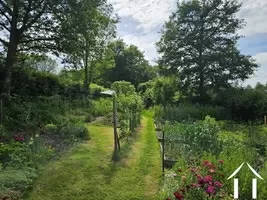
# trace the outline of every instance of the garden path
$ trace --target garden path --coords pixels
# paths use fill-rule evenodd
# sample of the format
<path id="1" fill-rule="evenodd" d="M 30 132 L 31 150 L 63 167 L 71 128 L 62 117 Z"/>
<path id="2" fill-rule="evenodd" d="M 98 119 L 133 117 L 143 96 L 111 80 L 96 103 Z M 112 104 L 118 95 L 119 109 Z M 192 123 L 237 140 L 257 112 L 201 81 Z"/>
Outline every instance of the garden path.
<path id="1" fill-rule="evenodd" d="M 161 178 L 161 165 L 159 147 L 155 134 L 151 112 L 146 112 L 142 119 L 141 127 L 135 135 L 135 137 L 130 143 L 124 144 L 121 150 L 121 158 L 119 162 L 115 163 L 111 161 L 113 146 L 113 129 L 110 127 L 105 127 L 88 125 L 92 139 L 86 143 L 80 145 L 64 155 L 59 161 L 53 162 L 47 165 L 42 171 L 27 199 L 34 200 L 126 200 L 124 199 L 137 200 L 155 200 L 159 187 L 159 182 Z"/>

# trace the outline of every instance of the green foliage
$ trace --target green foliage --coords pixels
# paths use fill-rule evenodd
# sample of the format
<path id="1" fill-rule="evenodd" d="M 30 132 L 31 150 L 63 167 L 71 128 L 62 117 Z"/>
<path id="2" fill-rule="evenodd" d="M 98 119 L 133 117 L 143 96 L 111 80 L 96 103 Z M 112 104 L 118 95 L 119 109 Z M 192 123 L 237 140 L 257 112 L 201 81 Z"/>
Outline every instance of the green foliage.
<path id="1" fill-rule="evenodd" d="M 154 100 L 156 104 L 161 104 L 165 105 L 174 103 L 178 101 L 181 97 L 180 95 L 179 97 L 179 89 L 178 91 L 179 86 L 179 82 L 173 77 L 160 77 L 155 80 L 153 89 L 154 93 Z"/>
<path id="2" fill-rule="evenodd" d="M 117 81 L 112 84 L 112 89 L 116 91 L 117 110 L 118 110 L 119 116 L 119 121 L 121 133 L 120 134 L 121 138 L 128 137 L 130 133 L 134 132 L 137 127 L 140 123 L 141 118 L 141 114 L 143 106 L 142 98 L 139 96 L 135 90 L 135 87 L 128 82 L 124 81 Z"/>
<path id="3" fill-rule="evenodd" d="M 223 106 L 231 110 L 232 118 L 237 121 L 262 120 L 263 116 L 267 114 L 267 94 L 265 90 L 267 89 L 267 88 L 263 86 L 263 89 L 257 88 L 253 89 L 235 88 L 230 88 L 226 90 L 224 90 L 218 93 L 216 98 L 215 99 L 215 103 L 218 105 Z"/>
<path id="4" fill-rule="evenodd" d="M 259 170 L 259 166 L 257 164 L 257 154 L 255 150 L 248 148 L 240 143 L 235 145 L 225 145 L 223 151 L 218 155 L 214 155 L 210 153 L 204 153 L 199 157 L 195 159 L 187 159 L 182 155 L 175 166 L 165 179 L 163 189 L 160 193 L 163 198 L 170 197 L 174 199 L 173 193 L 178 192 L 183 195 L 187 199 L 197 199 L 196 195 L 202 199 L 207 198 L 203 194 L 203 190 L 198 186 L 202 181 L 198 177 L 205 179 L 205 175 L 210 175 L 213 180 L 219 181 L 222 185 L 224 199 L 232 199 L 233 189 L 233 180 L 226 180 L 243 162 L 247 162 L 255 169 L 260 172 L 261 176 L 266 177 L 265 166 Z M 245 164 L 236 177 L 239 179 L 239 199 L 251 199 L 251 181 L 254 176 L 247 166 Z M 267 195 L 264 181 L 258 181 L 258 196 L 264 197 Z M 210 199 L 222 199 L 215 196 Z M 184 186 L 188 185 L 189 189 Z"/>
<path id="5" fill-rule="evenodd" d="M 65 63 L 76 69 L 84 69 L 84 87 L 86 91 L 91 83 L 94 79 L 94 72 L 97 70 L 94 68 L 98 67 L 97 62 L 102 58 L 109 41 L 115 37 L 115 25 L 117 21 L 117 16 L 113 16 L 113 8 L 111 4 L 104 0 L 97 1 L 91 0 L 82 0 L 80 1 L 72 1 L 68 2 L 67 6 L 61 7 L 62 11 L 65 15 L 64 17 L 58 16 L 58 20 L 60 21 L 60 29 L 62 37 L 60 43 L 64 52 L 67 56 L 65 58 Z"/>
<path id="6" fill-rule="evenodd" d="M 36 173 L 35 170 L 28 168 L 15 169 L 10 167 L 9 168 L 3 169 L 0 168 L 0 199 L 12 199 L 17 200 L 22 198 L 23 193 L 18 191 L 25 191 L 29 185 L 34 181 L 32 180 L 36 177 Z"/>
<path id="7" fill-rule="evenodd" d="M 113 108 L 112 110 L 112 100 L 109 98 L 101 98 L 97 100 L 93 100 L 92 103 L 89 113 L 93 116 L 96 117 L 100 116 L 104 116 L 109 113 L 112 112 Z"/>
<path id="8" fill-rule="evenodd" d="M 67 120 L 65 120 L 65 121 L 58 125 L 51 124 L 47 124 L 44 128 L 43 132 L 52 136 L 59 136 L 60 139 L 76 140 L 79 139 L 86 140 L 90 139 L 89 133 L 87 128 L 84 125 L 80 124 L 72 124 Z"/>
<path id="9" fill-rule="evenodd" d="M 96 97 L 100 96 L 100 92 L 104 91 L 105 89 L 105 88 L 99 85 L 95 84 L 90 84 L 90 94 L 94 96 L 92 97 Z"/>
<path id="10" fill-rule="evenodd" d="M 102 82 L 104 86 L 109 87 L 113 82 L 118 81 L 125 81 L 129 82 L 137 88 L 138 84 L 146 82 L 150 80 L 155 77 L 154 68 L 148 64 L 150 63 L 145 59 L 144 53 L 140 51 L 137 47 L 133 45 L 127 46 L 127 44 L 121 40 L 118 40 L 108 45 L 108 47 L 113 54 L 113 58 L 115 62 L 115 66 L 106 70 L 102 77 Z"/>
<path id="11" fill-rule="evenodd" d="M 167 157 L 172 159 L 177 158 L 181 155 L 186 158 L 196 157 L 200 156 L 204 152 L 210 152 L 215 155 L 218 155 L 222 151 L 222 147 L 223 143 L 218 139 L 218 134 L 220 130 L 218 125 L 215 119 L 206 116 L 204 121 L 201 121 L 197 123 L 185 124 L 171 124 L 167 123 L 164 127 L 165 137 L 166 142 L 163 144 L 166 145 Z"/>
<path id="12" fill-rule="evenodd" d="M 225 119 L 229 119 L 230 117 L 230 113 L 225 108 L 217 106 L 213 106 L 196 104 L 180 104 L 177 106 L 165 106 L 165 108 L 161 106 L 156 106 L 154 107 L 155 113 L 155 119 L 159 121 L 163 120 L 174 121 L 182 122 L 183 121 L 191 121 L 202 120 L 208 115 L 216 119 L 217 120 Z"/>
<path id="13" fill-rule="evenodd" d="M 177 9 L 170 17 L 169 21 L 165 24 L 160 41 L 157 43 L 158 51 L 162 55 L 159 62 L 162 67 L 165 74 L 174 75 L 178 76 L 181 81 L 182 91 L 189 96 L 195 96 L 200 97 L 196 100 L 203 102 L 209 98 L 208 91 L 215 91 L 229 86 L 233 82 L 241 80 L 242 81 L 248 78 L 258 66 L 252 58 L 252 57 L 241 54 L 237 47 L 237 42 L 239 38 L 238 30 L 244 26 L 244 20 L 236 18 L 236 13 L 238 13 L 242 5 L 236 1 L 232 0 L 202 1 L 204 0 L 190 0 L 177 3 Z"/>

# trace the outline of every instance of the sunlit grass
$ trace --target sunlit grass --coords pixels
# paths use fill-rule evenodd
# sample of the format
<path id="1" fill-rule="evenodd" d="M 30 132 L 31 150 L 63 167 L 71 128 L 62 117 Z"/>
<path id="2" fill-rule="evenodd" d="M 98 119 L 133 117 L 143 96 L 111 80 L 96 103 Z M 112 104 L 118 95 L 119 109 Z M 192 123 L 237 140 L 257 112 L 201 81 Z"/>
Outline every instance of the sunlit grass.
<path id="1" fill-rule="evenodd" d="M 129 143 L 122 144 L 121 154 L 121 158 L 119 162 L 115 163 L 111 161 L 113 146 L 113 129 L 109 127 L 89 126 L 91 136 L 91 140 L 66 154 L 60 161 L 52 163 L 46 166 L 43 172 L 35 183 L 32 191 L 26 199 L 35 200 L 94 200 L 106 200 L 145 199 L 155 199 L 159 188 L 159 182 L 161 175 L 161 169 L 159 145 L 155 136 L 151 115 L 143 118 L 142 122 L 142 126 L 139 133 L 137 133 L 135 139 Z"/>

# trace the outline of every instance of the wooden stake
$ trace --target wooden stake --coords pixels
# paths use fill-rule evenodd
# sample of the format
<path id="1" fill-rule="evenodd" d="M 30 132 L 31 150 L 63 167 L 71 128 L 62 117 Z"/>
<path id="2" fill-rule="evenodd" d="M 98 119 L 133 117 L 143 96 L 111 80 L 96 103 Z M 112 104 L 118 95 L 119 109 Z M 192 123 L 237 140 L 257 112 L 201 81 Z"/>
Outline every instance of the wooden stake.
<path id="1" fill-rule="evenodd" d="M 264 125 L 267 125 L 267 119 L 265 114 L 264 119 Z"/>

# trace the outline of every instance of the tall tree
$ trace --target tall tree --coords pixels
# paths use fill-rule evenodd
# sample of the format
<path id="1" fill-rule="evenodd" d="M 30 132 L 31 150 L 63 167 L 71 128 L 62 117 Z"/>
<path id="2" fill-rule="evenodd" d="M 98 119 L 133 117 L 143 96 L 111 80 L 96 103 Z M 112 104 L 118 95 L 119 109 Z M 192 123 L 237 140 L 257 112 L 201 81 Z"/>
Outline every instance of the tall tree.
<path id="1" fill-rule="evenodd" d="M 4 79 L 3 86 L 4 92 L 8 95 L 10 95 L 10 85 L 11 81 L 12 69 L 16 61 L 16 57 L 18 52 L 32 51 L 42 51 L 41 52 L 49 50 L 55 51 L 56 49 L 55 45 L 56 43 L 55 31 L 58 24 L 54 22 L 53 13 L 53 9 L 60 5 L 60 0 L 0 0 L 0 42 L 6 51 L 6 57 L 4 67 Z"/>
<path id="2" fill-rule="evenodd" d="M 109 45 L 108 48 L 112 51 L 114 56 L 115 66 L 106 71 L 104 75 L 104 79 L 110 84 L 116 81 L 123 81 L 123 80 L 131 83 L 137 88 L 138 84 L 141 83 L 149 81 L 151 79 L 156 76 L 156 74 L 153 69 L 151 65 L 149 63 L 145 58 L 144 53 L 140 51 L 137 47 L 133 45 L 129 45 L 125 44 L 122 40 L 117 40 Z"/>
<path id="3" fill-rule="evenodd" d="M 216 90 L 229 86 L 231 81 L 238 80 L 242 81 L 248 78 L 258 66 L 250 56 L 242 55 L 236 46 L 238 40 L 241 36 L 236 32 L 244 26 L 244 21 L 236 18 L 236 13 L 240 10 L 241 6 L 236 0 L 190 0 L 177 3 L 177 11 L 173 13 L 163 29 L 160 41 L 157 43 L 158 51 L 162 56 L 159 61 L 160 65 L 165 66 L 165 72 L 172 74 L 178 74 L 185 91 L 192 91 L 194 95 L 200 97 L 199 101 L 203 101 L 206 95 L 206 91 L 211 89 Z"/>
<path id="4" fill-rule="evenodd" d="M 76 68 L 84 68 L 84 88 L 88 90 L 93 79 L 94 68 L 97 66 L 98 60 L 102 59 L 103 54 L 107 45 L 109 41 L 115 37 L 115 25 L 118 20 L 116 15 L 113 15 L 113 7 L 105 0 L 67 0 L 68 4 L 64 9 L 67 15 L 60 16 L 62 38 L 66 38 L 61 41 L 61 43 L 63 48 L 66 55 L 65 62 Z"/>

